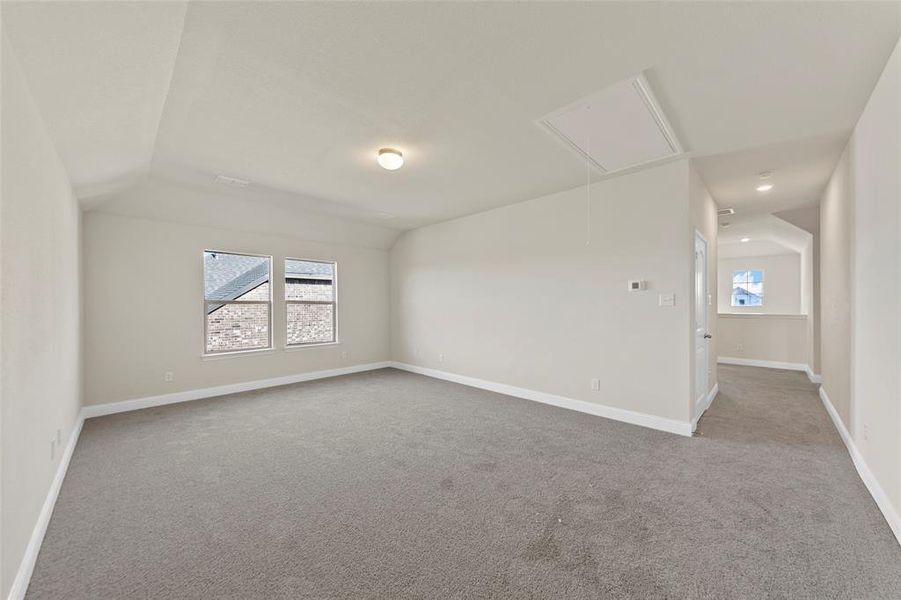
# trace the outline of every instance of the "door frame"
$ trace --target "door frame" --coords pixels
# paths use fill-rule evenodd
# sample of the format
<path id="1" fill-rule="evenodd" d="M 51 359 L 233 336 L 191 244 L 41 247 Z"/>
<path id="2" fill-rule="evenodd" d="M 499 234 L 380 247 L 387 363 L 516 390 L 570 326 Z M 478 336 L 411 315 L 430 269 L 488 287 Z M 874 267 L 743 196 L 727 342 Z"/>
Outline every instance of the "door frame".
<path id="1" fill-rule="evenodd" d="M 702 324 L 698 322 L 699 304 L 703 307 L 703 327 L 705 335 L 709 335 L 710 321 L 709 309 L 710 271 L 709 244 L 707 239 L 699 230 L 695 228 L 693 239 L 692 284 L 694 302 L 692 308 L 691 344 L 693 364 L 691 409 L 693 421 L 697 420 L 707 407 L 706 402 L 710 386 L 710 347 L 706 337 L 704 343 L 703 381 L 698 381 L 697 348 L 697 337 Z M 703 245 L 704 253 L 704 291 L 698 291 L 697 255 L 699 242 Z M 703 385 L 703 390 L 698 389 Z"/>

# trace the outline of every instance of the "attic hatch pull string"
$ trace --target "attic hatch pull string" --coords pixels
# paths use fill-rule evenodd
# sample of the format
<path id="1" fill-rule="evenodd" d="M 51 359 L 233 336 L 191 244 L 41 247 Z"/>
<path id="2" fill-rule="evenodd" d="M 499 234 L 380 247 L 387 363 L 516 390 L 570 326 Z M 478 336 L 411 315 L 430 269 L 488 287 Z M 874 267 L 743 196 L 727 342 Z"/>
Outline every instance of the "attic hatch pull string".
<path id="1" fill-rule="evenodd" d="M 586 210 L 586 238 L 585 245 L 589 247 L 591 240 L 591 161 L 590 157 L 591 145 L 591 136 L 589 131 L 587 136 L 586 145 L 586 179 L 587 183 Z M 588 109 L 590 112 L 591 108 L 589 105 Z"/>

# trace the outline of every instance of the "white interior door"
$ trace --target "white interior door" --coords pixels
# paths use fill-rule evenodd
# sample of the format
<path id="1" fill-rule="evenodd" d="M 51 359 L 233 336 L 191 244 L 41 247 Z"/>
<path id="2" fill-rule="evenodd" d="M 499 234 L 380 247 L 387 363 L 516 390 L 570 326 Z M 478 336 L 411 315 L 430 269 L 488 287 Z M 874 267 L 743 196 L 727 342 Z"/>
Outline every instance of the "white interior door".
<path id="1" fill-rule="evenodd" d="M 696 231 L 695 236 L 695 262 L 694 269 L 695 295 L 694 321 L 695 375 L 694 379 L 695 383 L 696 415 L 706 398 L 708 391 L 708 341 L 710 337 L 708 331 L 708 294 L 707 241 Z"/>

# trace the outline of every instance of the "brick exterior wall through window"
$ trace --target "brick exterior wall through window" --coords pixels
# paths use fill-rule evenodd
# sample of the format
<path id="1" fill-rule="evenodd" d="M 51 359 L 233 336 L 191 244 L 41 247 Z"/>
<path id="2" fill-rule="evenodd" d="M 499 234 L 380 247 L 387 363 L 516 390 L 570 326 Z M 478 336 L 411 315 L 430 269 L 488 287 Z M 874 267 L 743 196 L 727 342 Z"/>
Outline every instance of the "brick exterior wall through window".
<path id="1" fill-rule="evenodd" d="M 265 348 L 269 346 L 270 304 L 225 304 L 207 315 L 207 353 Z M 238 300 L 249 300 L 270 301 L 269 283 L 267 282 L 240 296 Z M 216 303 L 207 303 L 213 307 Z"/>
<path id="2" fill-rule="evenodd" d="M 333 304 L 301 304 L 288 302 L 287 307 L 287 341 L 288 345 L 295 344 L 322 343 L 335 341 L 334 326 Z M 286 283 L 286 300 L 293 300 L 332 302 L 334 298 L 332 280 L 292 280 L 288 279 Z"/>

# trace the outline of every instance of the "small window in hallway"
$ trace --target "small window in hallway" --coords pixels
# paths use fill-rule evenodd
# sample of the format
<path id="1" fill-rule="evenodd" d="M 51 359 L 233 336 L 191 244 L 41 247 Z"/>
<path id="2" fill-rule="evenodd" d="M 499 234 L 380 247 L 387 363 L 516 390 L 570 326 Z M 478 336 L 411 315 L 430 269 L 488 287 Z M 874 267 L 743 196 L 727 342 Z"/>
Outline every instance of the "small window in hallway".
<path id="1" fill-rule="evenodd" d="M 764 302 L 763 275 L 763 270 L 742 270 L 732 272 L 732 293 L 731 306 L 736 307 L 750 306 L 748 307 L 763 306 Z"/>

